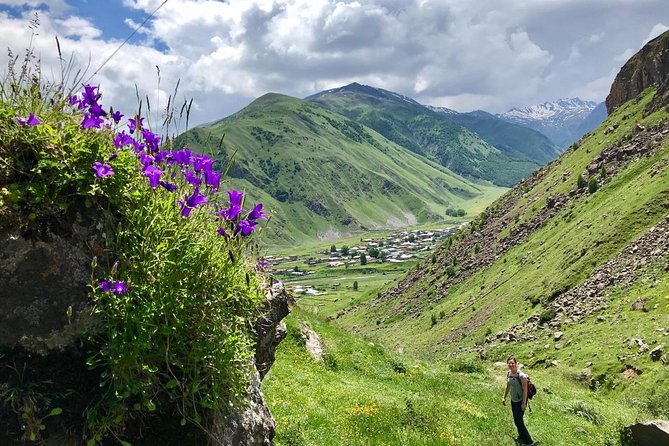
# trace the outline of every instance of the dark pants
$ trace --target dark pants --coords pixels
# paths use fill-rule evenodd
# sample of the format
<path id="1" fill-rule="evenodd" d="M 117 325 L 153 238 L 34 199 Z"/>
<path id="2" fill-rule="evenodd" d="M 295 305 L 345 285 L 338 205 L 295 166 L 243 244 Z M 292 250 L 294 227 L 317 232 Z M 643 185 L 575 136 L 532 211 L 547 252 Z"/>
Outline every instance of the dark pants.
<path id="1" fill-rule="evenodd" d="M 512 401 L 511 404 L 514 422 L 517 428 L 520 442 L 524 444 L 532 444 L 533 442 L 529 433 L 524 423 L 523 418 L 524 413 L 522 409 L 521 410 L 522 403 L 521 401 L 517 402 Z"/>

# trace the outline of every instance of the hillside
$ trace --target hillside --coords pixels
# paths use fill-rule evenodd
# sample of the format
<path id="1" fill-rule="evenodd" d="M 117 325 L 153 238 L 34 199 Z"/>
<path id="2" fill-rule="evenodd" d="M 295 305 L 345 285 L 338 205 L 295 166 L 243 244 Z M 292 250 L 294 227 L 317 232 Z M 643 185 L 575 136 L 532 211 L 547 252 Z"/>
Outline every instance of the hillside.
<path id="1" fill-rule="evenodd" d="M 589 131 L 599 126 L 606 117 L 602 110 L 597 108 L 598 104 L 591 101 L 584 101 L 578 98 L 569 98 L 544 103 L 522 108 L 514 108 L 497 116 L 506 121 L 528 127 L 538 131 L 545 135 L 559 147 L 565 149 Z"/>
<path id="2" fill-rule="evenodd" d="M 502 186 L 512 186 L 538 168 L 542 164 L 529 156 L 517 156 L 519 152 L 506 152 L 506 145 L 501 148 L 492 145 L 450 118 L 450 114 L 441 113 L 422 105 L 410 98 L 385 90 L 354 83 L 343 87 L 321 92 L 306 99 L 347 117 L 362 125 L 372 128 L 390 140 L 412 151 L 435 161 L 459 174 L 472 178 L 481 178 Z"/>
<path id="3" fill-rule="evenodd" d="M 386 139 L 374 131 L 346 118 L 309 102 L 277 94 L 267 94 L 232 116 L 209 125 L 193 129 L 178 138 L 194 150 L 210 150 L 216 153 L 220 165 L 224 165 L 234 156 L 234 162 L 228 176 L 231 184 L 260 198 L 272 213 L 272 222 L 268 226 L 270 242 L 293 243 L 315 238 L 327 239 L 365 229 L 389 228 L 442 220 L 447 208 L 463 208 L 470 214 L 479 212 L 504 190 L 482 182 L 474 183 Z"/>
<path id="4" fill-rule="evenodd" d="M 502 151 L 512 159 L 525 159 L 536 162 L 540 165 L 544 165 L 558 157 L 561 151 L 553 142 L 540 132 L 525 126 L 508 122 L 484 111 L 479 110 L 474 112 L 448 114 L 449 118 L 473 132 L 482 139 Z"/>
<path id="5" fill-rule="evenodd" d="M 437 357 L 470 354 L 496 361 L 513 352 L 532 367 L 553 367 L 593 390 L 623 392 L 639 404 L 665 400 L 651 411 L 657 416 L 668 411 L 666 394 L 655 394 L 667 386 L 669 356 L 666 352 L 669 288 L 669 168 L 669 114 L 665 107 L 648 107 L 656 101 L 656 90 L 648 88 L 637 98 L 617 106 L 606 122 L 585 139 L 500 198 L 479 217 L 402 278 L 368 301 L 338 315 L 338 323 L 380 340 L 394 348 Z M 625 89 L 624 79 L 618 77 L 611 90 Z"/>

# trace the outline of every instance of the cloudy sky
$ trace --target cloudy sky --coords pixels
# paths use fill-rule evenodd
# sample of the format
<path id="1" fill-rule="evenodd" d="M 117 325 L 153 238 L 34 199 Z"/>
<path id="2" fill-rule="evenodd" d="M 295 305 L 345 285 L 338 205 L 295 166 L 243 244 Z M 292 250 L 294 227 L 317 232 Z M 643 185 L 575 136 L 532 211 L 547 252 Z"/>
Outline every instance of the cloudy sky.
<path id="1" fill-rule="evenodd" d="M 58 36 L 63 56 L 74 61 L 105 92 L 105 103 L 127 111 L 136 108 L 135 86 L 150 99 L 154 110 L 164 107 L 176 83 L 180 79 L 179 100 L 194 98 L 191 123 L 209 122 L 239 110 L 256 97 L 270 91 L 301 97 L 355 81 L 399 92 L 426 104 L 450 107 L 461 112 L 479 108 L 495 112 L 571 96 L 603 101 L 618 70 L 644 43 L 669 28 L 669 0 L 225 0 L 0 0 L 0 46 L 22 53 L 31 40 L 30 20 L 37 11 L 40 23 L 32 42 L 46 75 L 58 80 L 61 70 L 54 36 Z M 141 24 L 144 24 L 101 69 L 99 68 Z M 0 54 L 0 66 L 6 66 L 7 55 Z"/>

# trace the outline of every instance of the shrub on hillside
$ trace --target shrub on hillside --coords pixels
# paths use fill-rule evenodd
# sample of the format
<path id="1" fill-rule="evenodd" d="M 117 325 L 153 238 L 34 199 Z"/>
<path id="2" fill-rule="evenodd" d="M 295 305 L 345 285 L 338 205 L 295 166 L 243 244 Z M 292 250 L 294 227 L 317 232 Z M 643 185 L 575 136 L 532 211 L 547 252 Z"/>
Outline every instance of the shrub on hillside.
<path id="1" fill-rule="evenodd" d="M 575 415 L 583 418 L 594 424 L 599 425 L 604 424 L 604 417 L 599 410 L 592 405 L 588 403 L 581 401 L 574 401 L 573 403 L 565 407 L 564 410 L 567 413 L 571 413 Z"/>
<path id="2" fill-rule="evenodd" d="M 580 173 L 577 179 L 577 188 L 580 189 L 584 188 L 587 184 L 585 180 L 581 174 Z"/>
<path id="3" fill-rule="evenodd" d="M 588 192 L 591 194 L 597 191 L 598 189 L 598 184 L 596 179 L 591 177 L 588 183 Z"/>
<path id="4" fill-rule="evenodd" d="M 459 358 L 448 363 L 450 371 L 454 372 L 471 374 L 474 373 L 484 373 L 485 369 L 481 362 L 471 358 Z"/>
<path id="5" fill-rule="evenodd" d="M 539 320 L 539 324 L 542 325 L 550 321 L 557 315 L 557 311 L 552 308 L 551 308 L 544 310 L 540 315 Z"/>

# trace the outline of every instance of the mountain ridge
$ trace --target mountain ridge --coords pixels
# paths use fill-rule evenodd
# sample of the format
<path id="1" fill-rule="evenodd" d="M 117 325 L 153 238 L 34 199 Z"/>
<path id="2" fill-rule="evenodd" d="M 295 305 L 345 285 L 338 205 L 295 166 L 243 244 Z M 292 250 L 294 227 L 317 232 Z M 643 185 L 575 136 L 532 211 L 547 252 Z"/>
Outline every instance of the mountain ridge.
<path id="1" fill-rule="evenodd" d="M 229 171 L 229 184 L 246 191 L 255 200 L 262 200 L 270 211 L 274 212 L 272 224 L 268 228 L 271 242 L 293 243 L 315 237 L 334 237 L 366 229 L 389 228 L 443 220 L 447 208 L 463 208 L 471 212 L 478 210 L 504 190 L 482 182 L 473 182 L 386 139 L 374 131 L 343 116 L 306 101 L 276 93 L 268 93 L 258 98 L 238 113 L 208 125 L 196 128 L 179 137 L 179 141 L 195 150 L 207 150 L 215 155 L 222 169 L 234 157 L 235 161 Z M 210 145 L 219 143 L 220 147 L 212 149 Z"/>
<path id="2" fill-rule="evenodd" d="M 597 127 L 607 115 L 598 114 L 591 116 L 592 112 L 598 108 L 598 103 L 591 101 L 585 101 L 578 98 L 569 98 L 550 101 L 522 108 L 513 108 L 506 112 L 495 115 L 507 121 L 525 126 L 538 131 L 545 135 L 563 150 L 589 131 Z"/>
<path id="3" fill-rule="evenodd" d="M 540 166 L 540 162 L 517 153 L 508 154 L 487 142 L 465 126 L 449 118 L 450 114 L 435 111 L 406 96 L 373 87 L 353 83 L 339 88 L 327 90 L 308 97 L 306 99 L 334 112 L 338 113 L 375 130 L 387 138 L 408 149 L 435 161 L 462 175 L 472 178 L 481 178 L 503 186 L 511 186 Z"/>

